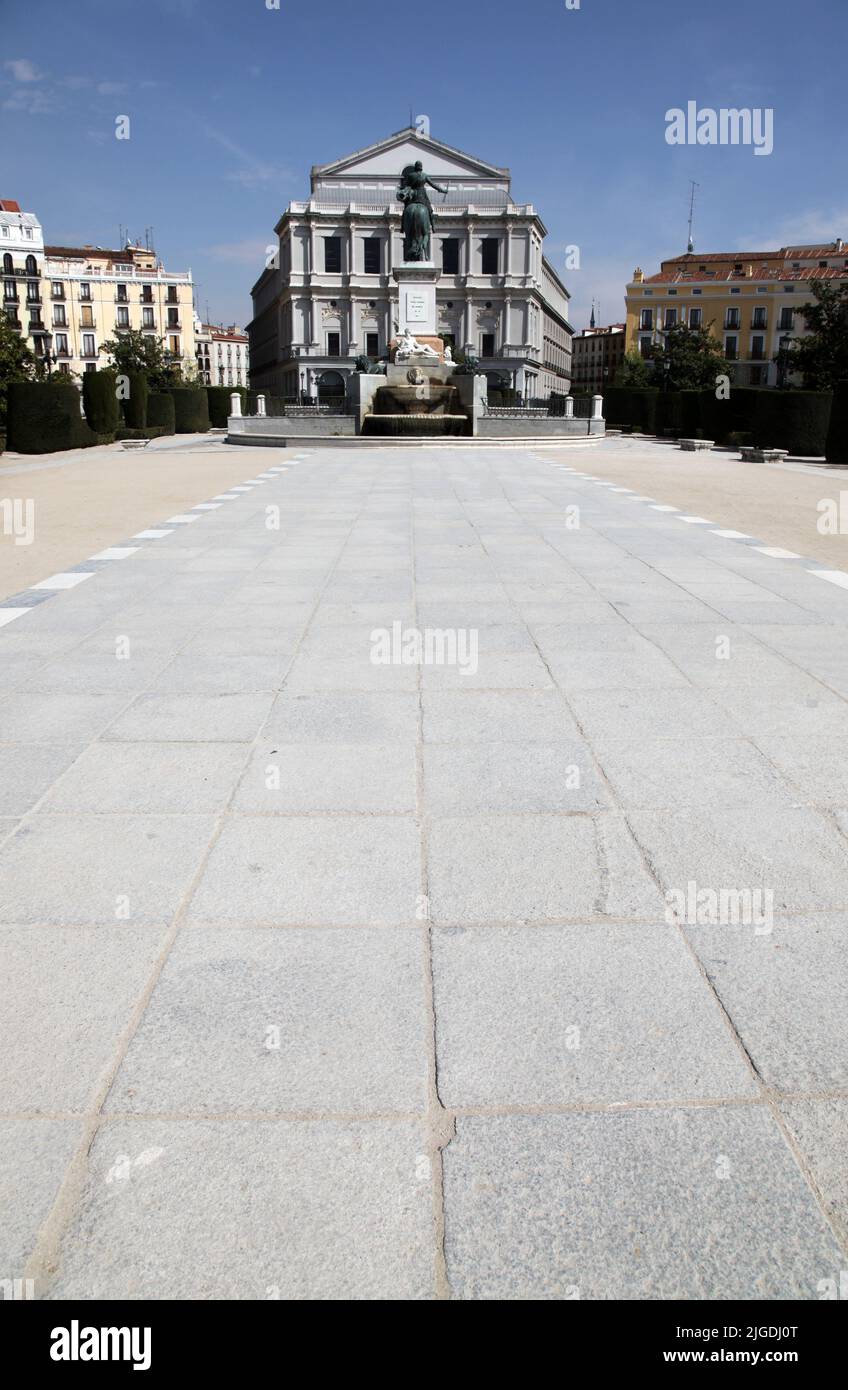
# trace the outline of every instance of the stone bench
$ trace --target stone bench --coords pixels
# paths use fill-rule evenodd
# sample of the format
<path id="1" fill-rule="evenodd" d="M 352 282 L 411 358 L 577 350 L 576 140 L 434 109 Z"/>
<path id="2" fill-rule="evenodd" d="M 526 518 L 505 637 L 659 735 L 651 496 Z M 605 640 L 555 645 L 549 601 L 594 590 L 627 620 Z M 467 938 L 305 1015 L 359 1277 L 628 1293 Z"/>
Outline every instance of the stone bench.
<path id="1" fill-rule="evenodd" d="M 789 450 L 760 448 L 753 446 L 740 446 L 740 460 L 751 462 L 769 462 L 780 461 L 788 456 Z"/>
<path id="2" fill-rule="evenodd" d="M 140 438 L 131 438 L 120 441 L 123 449 L 128 450 L 142 449 L 147 447 L 150 441 L 148 438 L 138 439 Z"/>
<path id="3" fill-rule="evenodd" d="M 715 441 L 703 439 L 679 439 L 679 447 L 685 451 L 691 451 L 710 450 L 714 447 Z"/>

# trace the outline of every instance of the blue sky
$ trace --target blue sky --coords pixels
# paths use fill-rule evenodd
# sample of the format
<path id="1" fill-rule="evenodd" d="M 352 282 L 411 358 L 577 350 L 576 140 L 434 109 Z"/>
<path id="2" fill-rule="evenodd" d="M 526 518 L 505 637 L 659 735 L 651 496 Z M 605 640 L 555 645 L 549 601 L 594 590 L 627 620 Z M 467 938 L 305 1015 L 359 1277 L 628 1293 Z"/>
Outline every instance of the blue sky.
<path id="1" fill-rule="evenodd" d="M 252 0 L 2 0 L 3 57 L 0 72 L 0 193 L 39 215 L 49 243 L 115 245 L 120 223 L 140 238 L 150 224 L 166 267 L 194 272 L 199 308 L 217 320 L 245 323 L 250 315 L 249 291 L 286 202 L 307 195 L 309 166 L 354 151 L 408 124 L 410 110 L 429 115 L 433 136 L 512 170 L 514 197 L 536 204 L 548 228 L 547 253 L 572 292 L 572 321 L 583 328 L 595 295 L 605 322 L 623 317 L 623 288 L 636 263 L 651 272 L 662 257 L 686 250 L 689 179 L 698 180 L 695 248 L 709 250 L 757 249 L 848 234 L 844 104 L 847 0 L 712 0 L 584 0 L 570 11 L 563 0 L 425 0 L 421 5 L 326 0 L 280 0 L 279 11 Z M 693 100 L 703 107 L 773 108 L 774 153 L 759 158 L 750 147 L 672 147 L 665 142 L 665 112 Z M 581 270 L 564 270 L 566 246 L 579 245 Z M 130 116 L 130 140 L 114 139 L 117 115 Z"/>

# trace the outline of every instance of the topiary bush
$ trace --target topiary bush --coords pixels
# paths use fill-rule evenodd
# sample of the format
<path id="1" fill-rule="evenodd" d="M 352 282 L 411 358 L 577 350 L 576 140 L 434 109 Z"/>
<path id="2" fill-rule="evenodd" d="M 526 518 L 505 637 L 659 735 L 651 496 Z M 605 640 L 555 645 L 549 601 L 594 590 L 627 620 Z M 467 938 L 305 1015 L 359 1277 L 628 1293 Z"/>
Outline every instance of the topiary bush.
<path id="1" fill-rule="evenodd" d="M 207 432 L 210 427 L 209 413 L 206 390 L 202 388 L 190 387 L 174 387 L 169 389 L 169 394 L 173 400 L 175 413 L 175 433 Z"/>
<path id="2" fill-rule="evenodd" d="M 150 393 L 147 402 L 147 428 L 156 427 L 161 429 L 164 434 L 175 434 L 175 410 L 173 398 L 167 391 L 159 393 Z"/>
<path id="3" fill-rule="evenodd" d="M 161 437 L 172 432 L 161 426 L 148 426 L 142 429 L 125 427 L 118 430 L 116 436 L 117 440 L 144 438 L 151 439 Z"/>
<path id="4" fill-rule="evenodd" d="M 608 424 L 617 427 L 629 426 L 641 433 L 651 434 L 656 433 L 659 391 L 655 388 L 636 388 L 611 386 L 607 388 L 604 398 L 604 416 Z"/>
<path id="5" fill-rule="evenodd" d="M 43 382 L 10 383 L 8 388 L 7 449 L 22 453 L 45 453 L 90 446 L 103 442 L 80 416 L 80 393 L 74 385 L 64 386 Z"/>
<path id="6" fill-rule="evenodd" d="M 128 381 L 128 395 L 121 401 L 125 426 L 130 429 L 144 429 L 147 423 L 147 408 L 149 392 L 148 380 L 144 373 L 140 372 L 127 373 Z"/>
<path id="7" fill-rule="evenodd" d="M 114 435 L 120 424 L 120 411 L 116 391 L 116 374 L 112 371 L 96 371 L 83 373 L 82 384 L 83 406 L 87 422 L 91 429 L 101 435 Z"/>
<path id="8" fill-rule="evenodd" d="M 246 387 L 222 386 L 206 386 L 206 393 L 208 402 L 210 423 L 212 427 L 221 428 L 226 428 L 230 414 L 231 404 L 230 398 L 233 393 L 237 393 L 241 398 L 241 406 L 243 415 L 248 413 L 248 392 Z"/>
<path id="9" fill-rule="evenodd" d="M 834 393 L 825 450 L 825 456 L 828 463 L 848 465 L 848 380 L 837 384 Z"/>
<path id="10" fill-rule="evenodd" d="M 761 390 L 753 423 L 754 442 L 758 447 L 786 449 L 790 455 L 821 456 L 825 453 L 832 402 L 832 393 L 797 390 L 772 390 Z"/>

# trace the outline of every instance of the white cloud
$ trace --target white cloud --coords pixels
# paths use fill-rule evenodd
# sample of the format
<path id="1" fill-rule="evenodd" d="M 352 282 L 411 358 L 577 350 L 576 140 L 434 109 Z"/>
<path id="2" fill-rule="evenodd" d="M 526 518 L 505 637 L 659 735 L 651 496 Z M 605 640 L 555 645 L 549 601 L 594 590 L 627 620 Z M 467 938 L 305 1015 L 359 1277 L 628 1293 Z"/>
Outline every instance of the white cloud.
<path id="1" fill-rule="evenodd" d="M 19 58 L 5 61 L 3 65 L 5 69 L 11 72 L 14 81 L 20 83 L 34 83 L 40 81 L 43 75 L 31 60 L 24 58 Z"/>
<path id="2" fill-rule="evenodd" d="M 125 94 L 128 90 L 127 84 L 118 82 L 102 82 L 97 85 L 96 91 L 100 95 L 118 95 Z"/>
<path id="3" fill-rule="evenodd" d="M 789 245 L 828 243 L 840 236 L 848 241 L 848 207 L 828 210 L 811 209 L 794 215 L 768 228 L 763 235 L 755 231 L 737 242 L 738 249 L 772 250 Z"/>
<path id="4" fill-rule="evenodd" d="M 239 162 L 239 167 L 224 174 L 226 179 L 240 184 L 246 188 L 253 188 L 268 183 L 280 184 L 292 180 L 294 176 L 289 169 L 270 164 L 257 158 L 234 141 L 211 127 L 206 127 L 205 134 Z"/>

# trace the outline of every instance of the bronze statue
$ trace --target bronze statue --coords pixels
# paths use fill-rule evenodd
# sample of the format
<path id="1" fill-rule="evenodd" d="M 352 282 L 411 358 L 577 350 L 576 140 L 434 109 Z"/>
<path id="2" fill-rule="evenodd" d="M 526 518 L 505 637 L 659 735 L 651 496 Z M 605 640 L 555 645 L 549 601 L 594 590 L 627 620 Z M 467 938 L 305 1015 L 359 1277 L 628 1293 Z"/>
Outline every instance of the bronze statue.
<path id="1" fill-rule="evenodd" d="M 423 171 L 422 163 L 418 161 L 413 165 L 406 166 L 401 175 L 401 182 L 397 192 L 397 199 L 403 203 L 402 228 L 404 239 L 404 261 L 429 261 L 431 254 L 431 239 L 434 222 L 433 210 L 427 191 L 428 186 L 445 195 L 448 190 L 429 179 Z"/>

